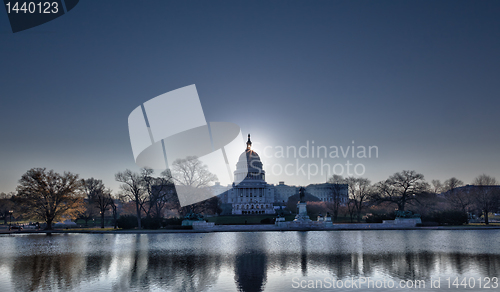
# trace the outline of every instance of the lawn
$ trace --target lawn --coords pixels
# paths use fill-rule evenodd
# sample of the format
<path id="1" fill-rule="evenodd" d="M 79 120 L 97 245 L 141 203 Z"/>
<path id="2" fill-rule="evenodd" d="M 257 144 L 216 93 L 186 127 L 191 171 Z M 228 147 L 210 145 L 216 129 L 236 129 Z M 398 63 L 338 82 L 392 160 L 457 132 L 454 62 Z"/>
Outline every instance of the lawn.
<path id="1" fill-rule="evenodd" d="M 491 221 L 489 224 L 489 225 L 484 224 L 486 223 L 470 223 L 464 226 L 500 226 L 500 223 L 496 222 L 492 223 Z"/>
<path id="2" fill-rule="evenodd" d="M 87 225 L 88 223 L 88 227 L 97 226 L 95 227 L 100 227 L 101 223 L 101 222 L 100 218 L 98 218 L 93 221 L 94 220 L 88 220 Z M 77 219 L 75 223 L 80 226 L 85 227 L 85 220 L 81 219 Z M 113 220 L 105 219 L 104 222 L 105 222 L 105 226 L 112 226 L 114 221 Z"/>

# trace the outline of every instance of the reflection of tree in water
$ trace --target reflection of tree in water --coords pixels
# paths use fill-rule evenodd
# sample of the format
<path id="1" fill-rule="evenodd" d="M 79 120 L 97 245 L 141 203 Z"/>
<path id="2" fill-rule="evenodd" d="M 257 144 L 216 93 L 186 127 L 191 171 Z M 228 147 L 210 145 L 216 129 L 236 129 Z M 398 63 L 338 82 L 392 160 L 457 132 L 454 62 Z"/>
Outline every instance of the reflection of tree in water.
<path id="1" fill-rule="evenodd" d="M 70 246 L 76 245 L 72 240 L 66 241 L 57 241 L 53 239 L 57 243 L 51 243 L 50 236 L 42 241 L 49 249 L 42 252 L 24 256 L 17 256 L 12 266 L 13 284 L 17 291 L 31 291 L 41 289 L 51 289 L 71 290 L 75 288 L 82 282 L 86 280 L 91 281 L 98 278 L 100 275 L 109 273 L 112 257 L 110 253 L 84 253 L 78 252 L 64 253 L 59 251 L 66 250 Z"/>
<path id="2" fill-rule="evenodd" d="M 238 253 L 235 258 L 234 264 L 235 280 L 238 290 L 242 292 L 247 292 L 262 291 L 265 285 L 267 277 L 267 265 L 268 261 L 264 246 L 263 236 L 248 237 L 252 234 L 246 233 L 240 233 L 238 236 Z"/>
<path id="3" fill-rule="evenodd" d="M 137 236 L 135 242 L 135 248 L 131 249 L 130 254 L 124 259 L 122 258 L 118 260 L 122 263 L 119 268 L 119 278 L 117 282 L 113 283 L 113 291 L 125 291 L 131 288 L 147 289 L 153 287 L 157 287 L 165 290 L 178 291 L 202 291 L 208 287 L 216 283 L 220 270 L 221 264 L 223 261 L 222 256 L 209 254 L 199 254 L 195 250 L 189 251 L 184 251 L 179 254 L 164 250 L 149 250 L 146 235 L 142 240 L 141 236 Z"/>
<path id="4" fill-rule="evenodd" d="M 109 273 L 110 268 L 112 260 L 112 255 L 109 253 L 90 253 L 86 256 L 85 275 L 87 279 L 94 279 L 99 277 L 100 275 Z"/>
<path id="5" fill-rule="evenodd" d="M 322 268 L 326 271 L 330 271 L 338 278 L 349 276 L 355 273 L 354 269 L 358 264 L 359 257 L 352 256 L 355 254 L 330 254 L 316 253 L 312 253 L 308 255 L 309 259 L 309 265 L 313 266 L 316 268 Z"/>
<path id="6" fill-rule="evenodd" d="M 83 271 L 85 271 L 85 257 L 79 254 L 40 255 L 36 254 L 31 256 L 22 256 L 17 258 L 12 266 L 13 284 L 16 291 L 31 291 L 41 289 L 54 290 L 52 289 L 71 290 L 82 281 L 83 275 Z"/>
<path id="7" fill-rule="evenodd" d="M 156 253 L 150 253 L 149 258 L 148 271 L 147 276 L 149 281 L 162 288 L 174 291 L 202 291 L 216 283 L 219 275 L 221 266 L 224 261 L 222 255 L 200 254 L 194 252 L 187 254 L 174 254 L 168 255 Z"/>
<path id="8" fill-rule="evenodd" d="M 498 275 L 500 271 L 500 255 L 482 254 L 470 254 L 454 253 L 452 254 L 446 254 L 445 260 L 441 255 L 438 262 L 440 265 L 440 269 L 450 269 L 449 265 L 455 268 L 454 272 L 460 275 L 466 273 L 470 271 L 474 271 L 478 273 L 484 277 L 493 277 L 490 275 Z"/>
<path id="9" fill-rule="evenodd" d="M 421 253 L 398 253 L 376 254 L 367 254 L 363 255 L 363 274 L 368 276 L 372 275 L 377 271 L 381 271 L 393 277 L 396 277 L 402 279 L 426 279 L 432 274 L 435 268 L 434 264 L 438 255 L 425 252 Z"/>
<path id="10" fill-rule="evenodd" d="M 301 249 L 301 268 L 302 276 L 307 276 L 307 232 L 300 232 L 299 234 Z"/>
<path id="11" fill-rule="evenodd" d="M 10 266 L 12 278 L 12 284 L 16 291 L 53 290 L 71 291 L 81 289 L 85 290 L 85 284 L 109 278 L 103 283 L 109 285 L 107 290 L 126 291 L 133 289 L 146 290 L 153 287 L 171 291 L 202 291 L 216 283 L 222 265 L 232 266 L 232 261 L 218 254 L 201 254 L 195 250 L 178 253 L 173 253 L 163 250 L 149 250 L 148 236 L 137 236 L 130 244 L 131 249 L 117 250 L 113 252 L 107 252 L 90 251 L 82 253 L 66 253 L 53 250 L 51 252 L 35 253 L 26 256 L 18 255 L 14 257 Z M 69 250 L 62 247 L 57 250 Z M 116 276 L 109 273 L 116 273 Z M 109 279 L 110 275 L 114 279 Z"/>
<path id="12" fill-rule="evenodd" d="M 10 269 L 12 287 L 17 291 L 50 290 L 72 290 L 85 289 L 85 284 L 97 281 L 117 291 L 152 289 L 175 291 L 202 291 L 217 284 L 221 270 L 232 269 L 236 286 L 241 292 L 263 291 L 267 281 L 267 273 L 279 270 L 286 276 L 290 272 L 311 273 L 311 268 L 331 274 L 335 278 L 355 277 L 359 276 L 374 277 L 381 274 L 400 279 L 428 279 L 432 276 L 450 274 L 459 277 L 473 274 L 484 278 L 497 275 L 500 270 L 500 254 L 476 254 L 433 252 L 387 252 L 383 253 L 343 252 L 333 252 L 311 251 L 312 243 L 306 240 L 307 235 L 300 238 L 301 247 L 297 246 L 291 251 L 276 250 L 270 253 L 266 239 L 267 234 L 238 233 L 234 252 L 229 250 L 229 254 L 207 252 L 196 248 L 176 250 L 162 249 L 154 249 L 148 240 L 149 236 L 139 236 L 116 249 L 102 250 L 88 248 L 74 249 L 62 244 L 44 247 L 42 252 L 25 253 L 20 248 L 14 257 L 9 254 L 0 256 L 0 261 L 10 263 L 2 266 Z M 75 241 L 67 241 L 73 246 Z"/>
<path id="13" fill-rule="evenodd" d="M 118 281 L 113 283 L 113 291 L 124 291 L 133 286 L 139 286 L 144 281 L 148 263 L 147 252 L 148 246 L 149 248 L 148 236 L 142 234 L 138 234 L 128 243 L 130 246 L 122 248 L 125 252 L 114 255 L 118 269 Z"/>
<path id="14" fill-rule="evenodd" d="M 303 277 L 308 277 L 308 267 L 322 267 L 326 271 L 334 271 L 340 277 L 346 276 L 351 274 L 362 265 L 362 260 L 360 261 L 356 254 L 340 253 L 331 254 L 329 253 L 316 253 L 308 251 L 307 249 L 315 246 L 308 247 L 308 232 L 299 232 L 298 234 L 300 246 L 300 252 L 290 253 L 281 253 L 268 255 L 268 262 L 278 264 L 280 272 L 285 273 L 289 269 L 296 269 L 300 266 L 300 271 Z"/>
<path id="15" fill-rule="evenodd" d="M 328 271 L 337 279 L 354 276 L 360 276 L 371 277 L 381 272 L 390 276 L 402 279 L 430 279 L 431 276 L 445 272 L 458 276 L 464 275 L 472 271 L 478 272 L 481 276 L 486 277 L 496 274 L 500 271 L 500 255 L 482 254 L 444 253 L 434 253 L 426 252 L 370 254 L 354 253 L 336 253 L 332 254 L 318 253 L 307 253 L 307 263 L 303 264 L 304 258 L 303 252 L 297 253 L 283 253 L 268 255 L 267 262 L 272 263 L 280 263 L 280 270 L 284 272 L 301 267 L 302 272 L 304 272 L 304 265 L 312 266 L 316 269 Z"/>

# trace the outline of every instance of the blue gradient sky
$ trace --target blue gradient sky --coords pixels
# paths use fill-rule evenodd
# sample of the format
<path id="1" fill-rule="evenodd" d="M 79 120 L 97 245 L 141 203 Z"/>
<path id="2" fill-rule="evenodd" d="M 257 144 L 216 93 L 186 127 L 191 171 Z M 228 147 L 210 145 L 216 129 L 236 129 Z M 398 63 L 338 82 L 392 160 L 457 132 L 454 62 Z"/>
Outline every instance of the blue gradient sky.
<path id="1" fill-rule="evenodd" d="M 367 176 L 374 183 L 406 168 L 423 173 L 427 180 L 457 177 L 468 183 L 479 174 L 487 173 L 500 179 L 499 131 L 500 81 L 500 1 L 141 1 L 109 1 L 82 1 L 68 14 L 38 27 L 14 34 L 10 30 L 6 12 L 0 10 L 0 191 L 13 191 L 21 175 L 32 167 L 43 167 L 103 179 L 107 186 L 119 190 L 113 174 L 127 168 L 138 170 L 134 163 L 128 134 L 127 117 L 136 106 L 160 94 L 191 84 L 196 84 L 207 120 L 238 123 L 245 135 L 251 133 L 257 150 L 267 146 L 300 146 L 314 140 L 316 145 L 377 145 L 380 157 L 373 159 L 350 159 L 350 163 L 364 163 Z M 269 183 L 305 184 L 324 181 L 324 175 L 315 177 L 272 175 L 269 165 L 291 163 L 294 159 L 262 158 Z M 303 159 L 298 163 L 319 163 L 318 159 Z M 347 159 L 324 161 L 345 164 Z"/>

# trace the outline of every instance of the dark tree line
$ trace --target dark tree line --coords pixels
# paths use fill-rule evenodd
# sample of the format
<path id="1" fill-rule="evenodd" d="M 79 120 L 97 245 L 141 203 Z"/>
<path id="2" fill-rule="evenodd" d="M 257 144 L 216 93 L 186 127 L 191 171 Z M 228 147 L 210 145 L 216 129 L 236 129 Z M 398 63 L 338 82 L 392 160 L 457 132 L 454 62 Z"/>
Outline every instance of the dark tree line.
<path id="1" fill-rule="evenodd" d="M 102 181 L 93 178 L 87 179 L 80 179 L 78 175 L 69 172 L 65 172 L 61 174 L 54 171 L 43 168 L 34 168 L 27 171 L 20 179 L 16 191 L 8 195 L 4 194 L 0 194 L 0 212 L 6 224 L 8 217 L 4 215 L 12 213 L 14 218 L 23 218 L 46 223 L 46 229 L 52 229 L 53 223 L 63 220 L 73 219 L 82 219 L 86 221 L 91 220 L 99 213 L 101 220 L 101 227 L 104 228 L 104 217 L 107 211 L 112 211 L 116 223 L 117 213 L 116 199 L 112 197 L 111 190 L 106 189 Z"/>
<path id="2" fill-rule="evenodd" d="M 177 161 L 178 168 L 173 169 L 174 176 L 168 169 L 156 177 L 152 169 L 144 168 L 137 173 L 127 170 L 116 174 L 115 179 L 122 183 L 119 197 L 113 197 L 111 190 L 105 187 L 102 181 L 94 178 L 81 179 L 75 174 L 68 172 L 62 174 L 43 168 L 32 168 L 22 175 L 16 191 L 9 194 L 0 193 L 0 217 L 6 225 L 11 211 L 15 211 L 15 216 L 46 222 L 49 230 L 57 220 L 80 218 L 87 221 L 99 216 L 101 220 L 101 227 L 104 228 L 105 214 L 112 213 L 115 224 L 119 214 L 118 205 L 130 202 L 134 205 L 138 228 L 142 228 L 141 218 L 163 219 L 167 210 L 177 210 L 179 214 L 196 213 L 218 213 L 220 203 L 218 197 L 213 197 L 192 205 L 181 208 L 175 190 L 174 182 L 188 182 L 206 187 L 207 182 L 215 179 L 202 166 L 197 173 L 195 168 L 188 173 L 190 179 L 182 179 L 182 169 L 179 165 L 187 161 Z M 486 224 L 490 223 L 489 213 L 500 211 L 500 187 L 497 180 L 493 177 L 483 174 L 474 179 L 471 185 L 466 185 L 454 176 L 443 183 L 435 179 L 429 185 L 425 180 L 423 175 L 413 171 L 406 170 L 395 174 L 383 181 L 373 184 L 368 179 L 362 178 L 334 176 L 328 181 L 332 183 L 332 199 L 324 204 L 336 221 L 341 212 L 350 216 L 352 222 L 355 218 L 360 222 L 364 213 L 380 210 L 396 210 L 404 211 L 409 210 L 426 215 L 437 213 L 450 214 L 457 212 L 469 218 L 470 213 L 483 216 Z M 191 161 L 187 166 L 202 165 Z M 344 196 L 347 185 L 347 198 Z"/>
<path id="3" fill-rule="evenodd" d="M 200 202 L 181 208 L 177 197 L 174 181 L 182 185 L 199 189 L 204 188 L 208 190 L 207 186 L 218 178 L 209 172 L 207 166 L 203 165 L 197 157 L 189 157 L 174 161 L 172 170 L 173 174 L 168 169 L 155 177 L 153 169 L 143 168 L 137 173 L 128 169 L 115 175 L 115 179 L 121 183 L 121 192 L 115 198 L 110 189 L 106 188 L 102 180 L 93 178 L 81 179 L 75 174 L 68 172 L 61 174 L 41 168 L 34 168 L 27 171 L 21 178 L 16 192 L 11 194 L 0 194 L 0 217 L 6 224 L 11 213 L 15 213 L 15 217 L 42 221 L 47 223 L 47 229 L 51 229 L 54 222 L 67 219 L 83 219 L 88 226 L 88 221 L 100 216 L 101 228 L 104 228 L 106 214 L 112 212 L 115 228 L 119 211 L 119 205 L 125 205 L 132 202 L 134 206 L 137 219 L 137 227 L 142 228 L 141 218 L 163 220 L 166 210 L 176 210 L 181 214 L 192 212 L 200 213 L 215 212 L 219 209 L 219 197 L 212 197 Z"/>
<path id="4" fill-rule="evenodd" d="M 141 219 L 143 213 L 146 218 L 163 218 L 163 211 L 172 204 L 176 205 L 176 196 L 175 189 L 170 171 L 166 170 L 158 177 L 153 176 L 154 172 L 152 169 L 146 168 L 142 168 L 140 173 L 135 173 L 128 169 L 115 175 L 116 180 L 121 183 L 122 195 L 125 199 L 134 202 L 138 228 L 142 228 Z"/>
<path id="5" fill-rule="evenodd" d="M 342 208 L 352 219 L 356 214 L 357 222 L 361 221 L 362 212 L 369 209 L 376 210 L 381 207 L 386 211 L 392 206 L 393 210 L 405 211 L 409 210 L 423 214 L 442 213 L 451 214 L 455 212 L 461 213 L 468 224 L 468 219 L 471 214 L 483 215 L 485 224 L 489 224 L 489 213 L 500 211 L 500 188 L 496 179 L 490 176 L 483 174 L 474 179 L 471 185 L 464 186 L 463 181 L 453 177 L 442 183 L 438 180 L 432 180 L 432 185 L 426 182 L 423 175 L 413 171 L 405 170 L 392 175 L 387 179 L 372 185 L 369 180 L 362 178 L 333 176 L 328 182 L 338 184 L 348 184 L 348 200 L 345 204 L 337 200 L 336 190 L 332 189 L 333 202 L 328 204 L 336 219 L 335 213 Z"/>
<path id="6" fill-rule="evenodd" d="M 84 215 L 80 217 L 86 220 L 86 225 L 88 220 L 93 218 L 98 210 L 101 221 L 101 228 L 104 228 L 104 219 L 106 211 L 111 210 L 113 214 L 115 229 L 117 217 L 115 201 L 113 197 L 110 189 L 106 189 L 102 181 L 94 178 L 89 178 L 81 181 L 86 195 L 85 210 Z"/>

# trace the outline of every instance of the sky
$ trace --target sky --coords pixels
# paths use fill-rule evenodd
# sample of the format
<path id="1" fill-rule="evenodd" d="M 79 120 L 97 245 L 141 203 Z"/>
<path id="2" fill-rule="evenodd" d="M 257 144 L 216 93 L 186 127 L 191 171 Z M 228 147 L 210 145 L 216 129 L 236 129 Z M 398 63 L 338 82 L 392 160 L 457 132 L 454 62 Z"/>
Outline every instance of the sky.
<path id="1" fill-rule="evenodd" d="M 251 134 L 254 149 L 260 154 L 268 182 L 301 185 L 324 182 L 329 173 L 314 173 L 314 166 L 343 164 L 344 172 L 337 174 L 347 176 L 346 164 L 359 165 L 352 175 L 366 177 L 373 182 L 384 180 L 396 172 L 409 169 L 424 174 L 426 181 L 456 177 L 469 184 L 478 175 L 485 173 L 500 179 L 499 131 L 500 81 L 500 1 L 143 1 L 133 0 L 82 1 L 67 14 L 45 24 L 12 34 L 6 11 L 0 11 L 0 192 L 13 192 L 23 173 L 35 166 L 76 173 L 83 178 L 96 177 L 117 192 L 119 185 L 114 179 L 114 174 L 125 169 L 140 170 L 134 162 L 128 130 L 128 116 L 137 106 L 159 95 L 195 83 L 207 122 L 229 122 L 239 125 L 244 136 Z M 326 158 L 281 156 L 278 148 L 312 146 L 324 146 L 329 150 Z M 358 146 L 376 146 L 378 157 L 358 158 Z M 355 145 L 355 155 L 343 158 L 340 150 Z M 329 149 L 339 148 L 339 157 L 331 158 Z M 290 175 L 283 173 L 287 163 Z"/>

